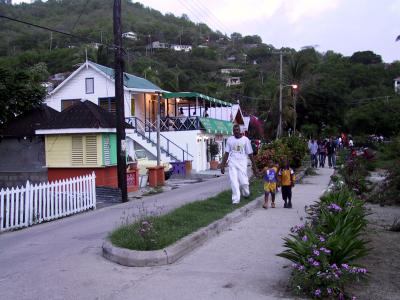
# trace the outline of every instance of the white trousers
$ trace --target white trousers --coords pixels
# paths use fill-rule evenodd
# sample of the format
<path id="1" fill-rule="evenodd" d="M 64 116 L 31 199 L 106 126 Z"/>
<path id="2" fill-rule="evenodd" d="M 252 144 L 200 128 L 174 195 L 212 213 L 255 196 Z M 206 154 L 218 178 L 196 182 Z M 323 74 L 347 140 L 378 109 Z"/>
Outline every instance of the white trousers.
<path id="1" fill-rule="evenodd" d="M 232 203 L 236 204 L 240 202 L 241 191 L 244 197 L 248 197 L 250 195 L 249 186 L 249 179 L 247 173 L 247 160 L 243 162 L 239 162 L 231 160 L 229 162 L 229 176 L 231 184 L 232 194 Z"/>

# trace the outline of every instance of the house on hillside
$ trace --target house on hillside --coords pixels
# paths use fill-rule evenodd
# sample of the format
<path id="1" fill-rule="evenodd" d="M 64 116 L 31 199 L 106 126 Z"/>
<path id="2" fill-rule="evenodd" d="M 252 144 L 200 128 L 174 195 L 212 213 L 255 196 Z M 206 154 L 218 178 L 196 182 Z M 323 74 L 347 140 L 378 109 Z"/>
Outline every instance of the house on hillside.
<path id="1" fill-rule="evenodd" d="M 395 93 L 400 94 L 400 77 L 398 77 L 394 79 L 394 87 Z"/>
<path id="2" fill-rule="evenodd" d="M 242 84 L 241 83 L 240 77 L 230 77 L 226 78 L 226 85 L 227 87 L 234 86 Z"/>
<path id="3" fill-rule="evenodd" d="M 58 116 L 59 112 L 45 105 L 44 105 L 26 112 L 20 115 L 6 123 L 1 125 L 0 130 L 0 188 L 5 187 L 10 187 L 25 184 L 27 180 L 35 183 L 47 181 L 47 170 L 45 167 L 45 144 L 43 138 L 36 135 L 34 131 L 42 126 L 52 119 Z"/>
<path id="4" fill-rule="evenodd" d="M 44 137 L 45 143 L 45 165 L 48 171 L 48 180 L 53 181 L 91 174 L 93 171 L 96 175 L 96 186 L 118 188 L 117 171 L 117 154 L 115 120 L 115 115 L 88 100 L 82 102 L 80 101 L 66 108 L 53 119 L 36 131 L 36 134 Z M 127 138 L 127 157 L 134 157 L 132 144 L 133 140 Z M 137 190 L 138 175 L 136 170 L 135 186 L 128 186 L 128 192 Z M 133 128 L 128 124 L 126 124 L 126 134 L 133 132 Z"/>
<path id="5" fill-rule="evenodd" d="M 224 140 L 232 133 L 232 120 L 227 116 L 222 116 L 220 112 L 225 109 L 232 110 L 232 104 L 209 96 L 194 92 L 168 93 L 147 80 L 124 72 L 124 106 L 126 121 L 133 126 L 134 132 L 127 133 L 127 136 L 153 155 L 157 155 L 156 143 L 157 137 L 157 115 L 160 114 L 161 122 L 161 133 L 160 137 L 161 151 L 161 160 L 166 161 L 177 162 L 192 161 L 193 170 L 200 171 L 207 169 L 209 160 L 208 147 L 211 140 L 216 139 Z M 59 111 L 63 111 L 73 104 L 86 100 L 98 105 L 108 111 L 115 113 L 115 103 L 114 70 L 87 60 L 61 84 L 51 92 L 45 100 L 46 104 Z M 158 111 L 158 102 L 160 102 L 160 110 Z"/>
<path id="6" fill-rule="evenodd" d="M 181 52 L 179 51 L 188 52 L 192 51 L 192 46 L 190 45 L 171 44 L 170 48 L 175 51 Z"/>
<path id="7" fill-rule="evenodd" d="M 127 39 L 134 40 L 134 41 L 138 40 L 138 37 L 136 33 L 131 31 L 130 32 L 126 32 L 122 34 L 122 37 Z"/>
<path id="8" fill-rule="evenodd" d="M 221 74 L 235 74 L 244 73 L 245 71 L 244 69 L 234 68 L 223 68 L 225 69 L 220 69 Z"/>
<path id="9" fill-rule="evenodd" d="M 171 47 L 169 43 L 166 43 L 158 41 L 155 41 L 146 46 L 147 49 L 169 49 Z"/>

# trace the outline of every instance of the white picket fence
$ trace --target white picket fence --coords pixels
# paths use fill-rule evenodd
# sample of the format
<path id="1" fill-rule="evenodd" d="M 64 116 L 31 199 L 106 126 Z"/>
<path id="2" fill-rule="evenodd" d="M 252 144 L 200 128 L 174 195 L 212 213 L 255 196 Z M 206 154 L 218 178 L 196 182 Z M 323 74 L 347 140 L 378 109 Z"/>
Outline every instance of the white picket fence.
<path id="1" fill-rule="evenodd" d="M 95 172 L 90 175 L 83 176 L 47 183 L 43 183 L 31 185 L 28 180 L 25 187 L 9 188 L 0 190 L 0 232 L 17 228 L 26 227 L 42 222 L 60 218 L 96 207 Z"/>

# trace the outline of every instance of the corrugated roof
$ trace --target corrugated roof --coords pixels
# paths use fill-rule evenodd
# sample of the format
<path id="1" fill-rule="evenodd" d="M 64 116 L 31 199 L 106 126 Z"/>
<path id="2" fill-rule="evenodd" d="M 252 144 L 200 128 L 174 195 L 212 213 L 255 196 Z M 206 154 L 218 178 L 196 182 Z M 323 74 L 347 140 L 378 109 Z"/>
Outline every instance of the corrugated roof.
<path id="1" fill-rule="evenodd" d="M 39 129 L 66 129 L 75 128 L 73 129 L 82 128 L 106 128 L 111 129 L 116 128 L 116 115 L 105 110 L 99 106 L 90 101 L 86 100 L 78 103 L 69 107 L 60 113 L 57 117 L 46 124 Z M 132 126 L 126 123 L 125 126 L 127 128 L 132 128 Z"/>
<path id="2" fill-rule="evenodd" d="M 6 123 L 1 125 L 0 131 L 0 135 L 7 137 L 28 137 L 35 136 L 35 130 L 42 128 L 42 126 L 59 115 L 60 113 L 52 108 L 44 104 L 39 107 L 33 109 L 22 114 L 18 116 Z"/>
<path id="3" fill-rule="evenodd" d="M 128 88 L 137 89 L 149 90 L 162 91 L 162 89 L 146 79 L 133 75 L 124 72 L 124 86 Z M 97 64 L 93 62 L 90 62 L 91 64 L 110 77 L 114 79 L 115 75 L 114 74 L 114 69 L 101 65 Z"/>

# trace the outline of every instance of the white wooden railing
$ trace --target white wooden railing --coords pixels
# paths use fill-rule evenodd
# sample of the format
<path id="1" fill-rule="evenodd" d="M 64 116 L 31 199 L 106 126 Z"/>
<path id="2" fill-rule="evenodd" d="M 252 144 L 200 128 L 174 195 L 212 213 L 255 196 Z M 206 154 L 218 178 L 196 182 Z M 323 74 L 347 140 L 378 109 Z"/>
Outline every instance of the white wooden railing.
<path id="1" fill-rule="evenodd" d="M 27 182 L 25 187 L 9 188 L 0 190 L 0 231 L 4 231 L 23 227 L 27 227 L 42 222 L 60 218 L 96 207 L 95 172 L 90 175 L 83 176 L 47 183 L 42 183 L 33 185 Z"/>

